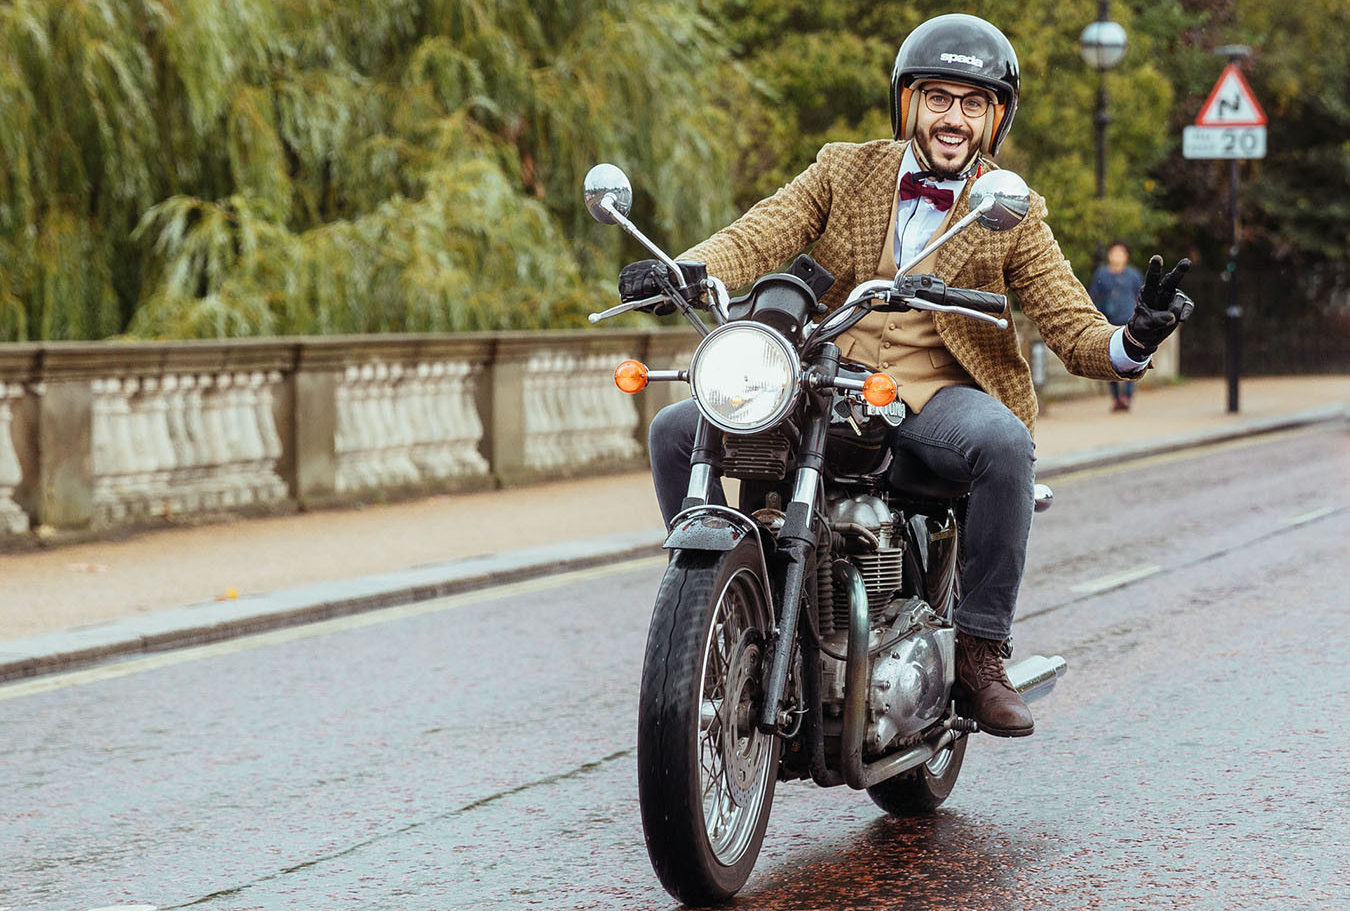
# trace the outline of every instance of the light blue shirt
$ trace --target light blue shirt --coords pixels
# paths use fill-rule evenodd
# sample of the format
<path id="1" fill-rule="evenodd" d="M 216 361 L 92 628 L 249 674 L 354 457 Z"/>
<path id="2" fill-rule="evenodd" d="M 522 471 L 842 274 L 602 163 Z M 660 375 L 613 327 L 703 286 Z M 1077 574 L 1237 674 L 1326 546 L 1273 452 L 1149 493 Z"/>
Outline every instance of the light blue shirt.
<path id="1" fill-rule="evenodd" d="M 894 247 L 894 252 L 897 268 L 913 259 L 929 243 L 946 217 L 946 212 L 938 209 L 928 198 L 919 197 L 911 200 L 898 200 Z M 1109 348 L 1109 358 L 1113 368 L 1125 375 L 1141 372 L 1150 360 L 1135 361 L 1126 354 L 1123 344 L 1123 327 L 1112 335 Z M 907 173 L 917 174 L 921 170 L 911 144 L 906 149 L 897 178 L 896 194 L 898 198 L 900 180 Z M 959 197 L 966 181 L 925 178 L 928 184 L 952 191 L 954 200 Z"/>
<path id="2" fill-rule="evenodd" d="M 894 245 L 894 252 L 897 268 L 913 259 L 927 245 L 946 218 L 946 211 L 940 210 L 927 198 L 919 197 L 911 200 L 898 200 Z M 916 174 L 921 170 L 911 144 L 907 148 L 898 174 L 896 192 L 898 199 L 899 181 L 906 174 Z M 953 200 L 960 196 L 965 182 L 959 179 L 951 180 L 937 180 L 933 178 L 924 178 L 927 184 L 952 191 Z"/>

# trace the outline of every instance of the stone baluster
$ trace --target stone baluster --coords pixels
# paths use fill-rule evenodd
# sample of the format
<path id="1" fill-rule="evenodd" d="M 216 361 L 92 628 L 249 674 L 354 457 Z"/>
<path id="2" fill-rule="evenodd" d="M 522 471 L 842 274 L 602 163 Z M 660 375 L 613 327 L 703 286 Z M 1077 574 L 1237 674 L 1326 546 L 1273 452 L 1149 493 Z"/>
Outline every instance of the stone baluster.
<path id="1" fill-rule="evenodd" d="M 185 508 L 192 511 L 204 510 L 214 502 L 213 483 L 211 476 L 211 463 L 212 453 L 206 421 L 204 378 L 190 374 L 179 377 L 179 385 L 183 392 L 183 416 L 187 443 L 191 451 L 191 459 L 186 470 L 187 479 L 184 496 Z"/>
<path id="2" fill-rule="evenodd" d="M 146 514 L 153 516 L 163 516 L 171 514 L 170 504 L 173 494 L 173 484 L 178 466 L 168 427 L 168 404 L 164 380 L 158 377 L 147 377 L 142 382 L 142 393 L 136 404 L 142 415 L 142 424 L 147 435 L 144 445 L 153 451 L 154 468 L 149 477 L 149 489 L 145 506 Z"/>
<path id="3" fill-rule="evenodd" d="M 410 422 L 414 429 L 411 457 L 422 478 L 432 480 L 443 480 L 449 477 L 453 468 L 445 442 L 449 434 L 449 429 L 440 412 L 435 406 L 435 395 L 438 371 L 442 379 L 445 371 L 440 364 L 418 363 L 405 383 L 402 399 L 409 411 Z"/>
<path id="4" fill-rule="evenodd" d="M 453 419 L 449 426 L 447 440 L 455 475 L 460 477 L 487 476 L 490 466 L 479 449 L 484 433 L 484 426 L 476 405 L 476 392 L 482 369 L 477 365 L 466 362 L 450 362 L 445 365 L 445 393 L 449 401 L 449 413 Z"/>
<path id="5" fill-rule="evenodd" d="M 636 408 L 630 396 L 614 394 L 616 390 L 612 380 L 612 365 L 618 358 L 607 354 L 598 354 L 590 357 L 587 371 L 588 385 L 595 414 L 595 435 L 600 458 L 608 460 L 628 460 L 637 456 L 640 448 L 633 436 L 638 419 Z"/>
<path id="6" fill-rule="evenodd" d="M 576 366 L 576 381 L 578 389 L 577 406 L 578 445 L 576 449 L 577 462 L 584 465 L 605 459 L 609 454 L 609 442 L 606 437 L 608 429 L 601 400 L 602 390 L 601 383 L 602 375 L 597 373 L 597 368 L 601 361 L 601 356 L 591 355 L 578 359 Z"/>
<path id="7" fill-rule="evenodd" d="M 244 374 L 225 374 L 227 384 L 223 390 L 223 415 L 225 427 L 230 435 L 231 455 L 228 472 L 234 505 L 247 505 L 254 501 L 255 483 L 257 467 L 262 457 L 262 442 L 257 430 L 256 417 L 247 386 L 249 378 Z"/>
<path id="8" fill-rule="evenodd" d="M 23 387 L 19 384 L 0 383 L 0 529 L 12 534 L 24 533 L 29 527 L 28 516 L 13 499 L 14 490 L 22 481 L 22 470 L 12 438 L 12 403 L 23 397 Z"/>
<path id="9" fill-rule="evenodd" d="M 256 371 L 250 378 L 250 386 L 254 390 L 253 413 L 262 447 L 262 459 L 254 497 L 260 501 L 274 502 L 287 499 L 289 489 L 276 470 L 283 451 L 274 413 L 274 386 L 282 380 L 281 373 L 275 370 L 265 374 Z"/>
<path id="10" fill-rule="evenodd" d="M 418 482 L 421 478 L 421 473 L 412 457 L 412 453 L 417 430 L 411 404 L 408 400 L 404 365 L 395 363 L 389 367 L 387 378 L 381 383 L 381 394 L 384 404 L 383 410 L 388 426 L 388 460 L 394 485 L 406 485 Z"/>
<path id="11" fill-rule="evenodd" d="M 228 385 L 227 375 L 202 374 L 199 378 L 201 396 L 203 440 L 206 452 L 205 459 L 206 473 L 203 506 L 209 510 L 232 507 L 235 501 L 229 471 L 231 459 L 231 442 L 225 420 L 223 391 Z"/>
<path id="12" fill-rule="evenodd" d="M 531 469 L 548 470 L 560 463 L 563 434 L 563 417 L 554 388 L 556 357 L 550 352 L 541 352 L 529 357 L 523 379 L 525 394 L 525 464 Z"/>
<path id="13" fill-rule="evenodd" d="M 585 401 L 584 377 L 580 375 L 578 357 L 559 350 L 555 355 L 551 380 L 548 391 L 551 404 L 559 426 L 555 465 L 574 466 L 584 463 L 589 442 L 584 439 Z"/>
<path id="14" fill-rule="evenodd" d="M 195 449 L 190 438 L 186 413 L 187 397 L 183 377 L 171 374 L 162 379 L 165 403 L 165 426 L 168 442 L 173 451 L 175 468 L 171 477 L 167 508 L 169 513 L 175 515 L 195 511 L 196 507 L 194 486 L 196 479 L 193 472 L 196 466 Z"/>
<path id="15" fill-rule="evenodd" d="M 104 384 L 108 397 L 108 425 L 111 439 L 112 453 L 108 483 L 110 510 L 107 520 L 115 523 L 124 521 L 132 512 L 133 504 L 138 500 L 136 469 L 138 460 L 135 451 L 135 439 L 134 422 L 129 400 L 135 389 L 135 380 L 111 379 Z"/>

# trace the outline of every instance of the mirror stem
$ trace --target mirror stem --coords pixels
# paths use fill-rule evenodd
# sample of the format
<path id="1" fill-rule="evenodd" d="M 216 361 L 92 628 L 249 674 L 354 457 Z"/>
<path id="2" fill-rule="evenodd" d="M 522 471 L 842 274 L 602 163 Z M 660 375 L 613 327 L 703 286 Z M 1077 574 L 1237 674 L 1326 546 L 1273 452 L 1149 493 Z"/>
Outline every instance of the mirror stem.
<path id="1" fill-rule="evenodd" d="M 916 255 L 911 261 L 903 265 L 897 272 L 897 279 L 907 273 L 977 218 L 992 209 L 997 202 L 995 198 L 990 196 L 983 201 L 944 233 Z"/>
<path id="2" fill-rule="evenodd" d="M 600 205 L 615 221 L 620 227 L 636 240 L 672 271 L 674 284 L 680 288 L 685 288 L 687 284 L 684 279 L 683 274 L 677 263 L 666 254 L 643 234 L 623 213 L 615 204 L 615 197 L 611 194 L 607 194 L 602 200 Z"/>

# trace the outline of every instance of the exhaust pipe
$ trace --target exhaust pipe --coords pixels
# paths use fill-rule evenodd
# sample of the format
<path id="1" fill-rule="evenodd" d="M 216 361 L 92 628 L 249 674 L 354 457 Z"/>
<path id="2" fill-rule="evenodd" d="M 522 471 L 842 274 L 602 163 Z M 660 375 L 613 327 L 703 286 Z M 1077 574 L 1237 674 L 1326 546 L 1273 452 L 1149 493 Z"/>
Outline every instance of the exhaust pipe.
<path id="1" fill-rule="evenodd" d="M 1033 655 L 1007 667 L 1006 671 L 1013 688 L 1029 703 L 1048 695 L 1054 688 L 1057 682 L 1067 671 L 1067 661 L 1061 656 L 1046 657 L 1038 655 Z"/>

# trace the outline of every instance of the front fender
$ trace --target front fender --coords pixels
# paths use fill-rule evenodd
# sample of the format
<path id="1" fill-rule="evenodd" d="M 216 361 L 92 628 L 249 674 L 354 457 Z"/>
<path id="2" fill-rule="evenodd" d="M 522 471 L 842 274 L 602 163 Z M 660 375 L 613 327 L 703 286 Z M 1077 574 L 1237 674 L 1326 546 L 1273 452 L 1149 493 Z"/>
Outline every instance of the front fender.
<path id="1" fill-rule="evenodd" d="M 749 537 L 758 538 L 759 531 L 756 522 L 743 514 L 727 507 L 705 505 L 691 508 L 676 516 L 664 545 L 664 549 L 678 549 L 728 552 L 734 549 Z"/>
<path id="2" fill-rule="evenodd" d="M 703 505 L 690 508 L 676 516 L 664 545 L 668 550 L 715 552 L 729 553 L 739 547 L 754 547 L 758 554 L 759 580 L 766 598 L 771 604 L 777 602 L 774 593 L 777 589 L 771 582 L 766 552 L 774 546 L 772 537 L 753 519 L 729 507 L 710 505 Z"/>

